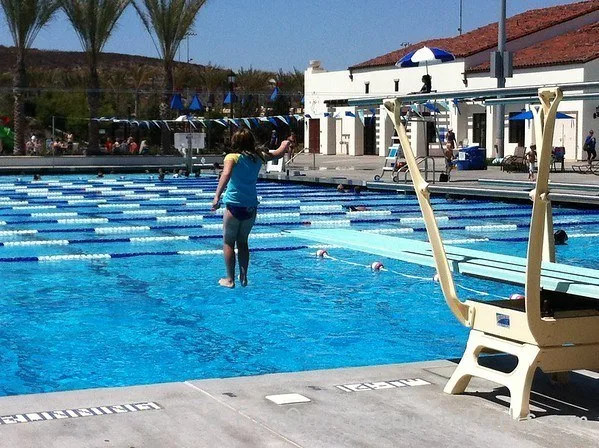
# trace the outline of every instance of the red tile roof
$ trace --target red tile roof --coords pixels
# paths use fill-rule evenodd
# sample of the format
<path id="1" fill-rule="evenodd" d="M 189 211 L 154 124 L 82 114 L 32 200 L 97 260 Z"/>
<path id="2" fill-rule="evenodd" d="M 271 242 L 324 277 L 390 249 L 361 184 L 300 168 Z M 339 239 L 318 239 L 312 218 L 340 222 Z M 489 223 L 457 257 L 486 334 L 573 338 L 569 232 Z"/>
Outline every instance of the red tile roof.
<path id="1" fill-rule="evenodd" d="M 516 52 L 513 57 L 513 68 L 519 68 L 540 67 L 544 66 L 583 63 L 599 58 L 599 23 L 595 23 L 573 31 L 550 39 Z M 485 63 L 473 68 L 467 70 L 469 72 L 489 71 L 489 63 Z"/>
<path id="2" fill-rule="evenodd" d="M 441 48 L 452 53 L 458 58 L 463 58 L 497 46 L 498 23 L 496 22 L 456 37 L 426 40 L 349 67 L 351 69 L 358 69 L 393 65 L 406 54 L 424 46 Z M 589 0 L 576 3 L 532 10 L 511 17 L 506 20 L 506 31 L 507 41 L 511 41 L 592 12 L 599 10 L 599 0 Z M 575 54 L 577 47 L 569 47 L 567 53 Z M 584 42 L 590 42 L 585 36 Z"/>

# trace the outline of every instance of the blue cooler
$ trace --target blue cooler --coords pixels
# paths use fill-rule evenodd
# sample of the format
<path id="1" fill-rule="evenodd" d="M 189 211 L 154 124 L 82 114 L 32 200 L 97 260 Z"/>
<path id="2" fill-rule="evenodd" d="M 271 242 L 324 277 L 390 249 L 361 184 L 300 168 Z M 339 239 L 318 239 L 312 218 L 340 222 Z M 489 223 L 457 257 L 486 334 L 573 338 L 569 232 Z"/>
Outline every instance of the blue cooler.
<path id="1" fill-rule="evenodd" d="M 461 149 L 458 154 L 458 159 L 456 163 L 458 170 L 481 170 L 486 169 L 486 149 L 478 146 L 470 146 Z"/>

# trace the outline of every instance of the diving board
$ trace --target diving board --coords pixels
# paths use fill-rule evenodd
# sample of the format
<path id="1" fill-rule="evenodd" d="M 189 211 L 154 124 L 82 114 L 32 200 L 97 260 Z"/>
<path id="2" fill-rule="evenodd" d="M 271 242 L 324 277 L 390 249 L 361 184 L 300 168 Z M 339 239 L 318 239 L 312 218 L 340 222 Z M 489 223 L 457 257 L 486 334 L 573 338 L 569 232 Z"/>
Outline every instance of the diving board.
<path id="1" fill-rule="evenodd" d="M 470 329 L 469 339 L 461 360 L 444 389 L 448 394 L 462 394 L 473 377 L 480 377 L 507 387 L 510 393 L 510 415 L 515 419 L 527 419 L 533 376 L 537 367 L 547 373 L 563 373 L 578 369 L 599 370 L 599 314 L 597 295 L 596 271 L 555 263 L 551 196 L 548 185 L 555 120 L 558 106 L 564 95 L 560 87 L 538 89 L 538 98 L 541 106 L 533 108 L 535 138 L 538 148 L 538 171 L 536 183 L 528 195 L 533 202 L 526 259 L 453 247 L 444 245 L 430 200 L 431 188 L 420 172 L 405 126 L 409 117 L 401 114 L 402 106 L 401 97 L 384 100 L 384 107 L 396 130 L 410 172 L 430 244 L 408 240 L 392 239 L 388 236 L 345 234 L 343 241 L 339 230 L 320 234 L 321 241 L 336 244 L 343 242 L 346 247 L 386 256 L 428 264 L 434 263 L 446 303 L 458 321 Z M 525 284 L 525 294 L 523 299 L 482 302 L 472 300 L 460 301 L 456 290 L 452 272 Z M 512 372 L 505 372 L 480 365 L 478 359 L 481 353 L 491 350 L 516 356 L 519 362 Z M 494 94 L 501 95 L 497 89 Z"/>
<path id="2" fill-rule="evenodd" d="M 334 245 L 349 249 L 425 266 L 436 267 L 430 243 L 404 238 L 345 229 L 304 229 L 288 231 L 293 236 L 329 245 Z M 526 278 L 526 258 L 444 245 L 450 269 L 455 273 L 506 283 L 524 285 Z M 566 293 L 599 299 L 599 270 L 590 269 L 549 262 L 542 262 L 541 287 L 546 290 Z"/>

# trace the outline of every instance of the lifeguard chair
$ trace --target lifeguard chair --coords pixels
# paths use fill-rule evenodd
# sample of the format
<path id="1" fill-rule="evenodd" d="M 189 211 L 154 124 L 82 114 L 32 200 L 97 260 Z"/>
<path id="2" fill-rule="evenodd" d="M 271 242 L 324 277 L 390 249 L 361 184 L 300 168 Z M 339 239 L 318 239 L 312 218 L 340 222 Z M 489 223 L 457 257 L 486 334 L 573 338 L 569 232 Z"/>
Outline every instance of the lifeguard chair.
<path id="1" fill-rule="evenodd" d="M 446 303 L 459 321 L 471 329 L 465 352 L 444 390 L 448 394 L 463 394 L 472 376 L 479 377 L 508 387 L 511 396 L 510 415 L 515 419 L 523 419 L 529 415 L 529 397 L 534 373 L 537 367 L 547 373 L 567 372 L 578 369 L 599 370 L 599 301 L 583 296 L 557 291 L 541 290 L 542 269 L 550 268 L 555 258 L 551 204 L 548 186 L 553 136 L 557 107 L 563 95 L 559 88 L 538 90 L 542 108 L 533 111 L 535 123 L 536 141 L 540 145 L 536 188 L 529 193 L 533 203 L 525 271 L 525 296 L 517 300 L 503 300 L 483 302 L 473 300 L 459 301 L 447 257 L 429 198 L 428 184 L 419 172 L 401 116 L 399 100 L 386 101 L 385 105 L 397 131 L 412 178 L 423 216 Z M 482 366 L 478 362 L 479 355 L 486 351 L 495 351 L 517 356 L 518 363 L 514 370 L 508 373 Z M 509 276 L 516 274 L 506 269 L 495 278 L 499 281 L 510 281 Z M 569 267 L 572 274 L 576 274 L 575 267 Z"/>

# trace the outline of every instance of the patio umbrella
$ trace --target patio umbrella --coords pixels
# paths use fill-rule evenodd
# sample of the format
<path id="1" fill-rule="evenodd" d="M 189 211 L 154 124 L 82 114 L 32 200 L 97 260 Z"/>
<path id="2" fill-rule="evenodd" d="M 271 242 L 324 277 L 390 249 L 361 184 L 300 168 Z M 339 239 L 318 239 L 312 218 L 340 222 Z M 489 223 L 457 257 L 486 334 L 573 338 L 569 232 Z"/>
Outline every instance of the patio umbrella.
<path id="1" fill-rule="evenodd" d="M 508 119 L 512 121 L 517 120 L 528 120 L 533 118 L 533 116 L 532 111 L 529 110 L 513 116 Z M 574 117 L 572 117 L 566 114 L 559 112 L 557 112 L 556 118 L 559 119 L 574 119 Z"/>
<path id="2" fill-rule="evenodd" d="M 183 107 L 182 99 L 180 94 L 174 94 L 171 99 L 170 104 L 170 108 L 174 110 L 181 110 L 185 107 Z"/>
<path id="3" fill-rule="evenodd" d="M 193 97 L 191 102 L 189 106 L 189 110 L 196 111 L 201 111 L 203 108 L 203 106 L 197 94 L 196 93 Z"/>
<path id="4" fill-rule="evenodd" d="M 430 48 L 425 46 L 417 50 L 410 52 L 400 59 L 395 65 L 402 68 L 409 67 L 415 67 L 425 65 L 427 74 L 428 74 L 428 65 L 436 64 L 455 60 L 455 56 L 447 51 L 437 48 Z"/>
<path id="5" fill-rule="evenodd" d="M 223 104 L 229 104 L 236 103 L 237 101 L 237 96 L 232 92 L 228 92 L 228 93 L 223 102 Z"/>

